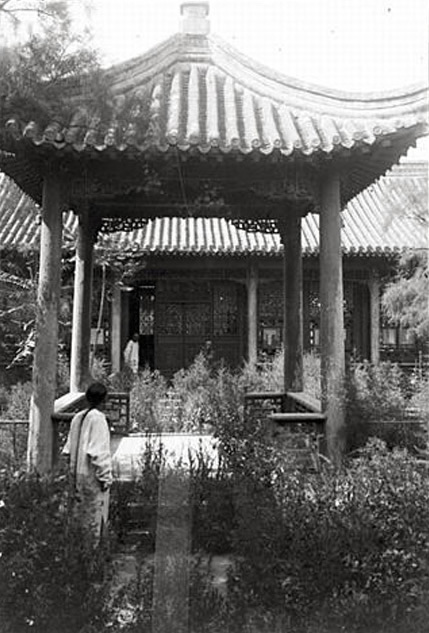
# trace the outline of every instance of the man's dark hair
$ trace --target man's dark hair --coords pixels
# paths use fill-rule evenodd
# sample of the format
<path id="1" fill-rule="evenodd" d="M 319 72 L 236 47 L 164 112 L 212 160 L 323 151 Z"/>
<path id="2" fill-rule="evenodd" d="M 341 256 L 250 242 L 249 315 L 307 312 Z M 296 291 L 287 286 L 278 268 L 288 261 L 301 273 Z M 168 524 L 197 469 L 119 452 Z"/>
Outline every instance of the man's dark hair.
<path id="1" fill-rule="evenodd" d="M 88 387 L 86 391 L 86 399 L 89 404 L 93 406 L 96 406 L 104 401 L 107 394 L 107 390 L 103 383 L 98 382 L 94 382 Z"/>

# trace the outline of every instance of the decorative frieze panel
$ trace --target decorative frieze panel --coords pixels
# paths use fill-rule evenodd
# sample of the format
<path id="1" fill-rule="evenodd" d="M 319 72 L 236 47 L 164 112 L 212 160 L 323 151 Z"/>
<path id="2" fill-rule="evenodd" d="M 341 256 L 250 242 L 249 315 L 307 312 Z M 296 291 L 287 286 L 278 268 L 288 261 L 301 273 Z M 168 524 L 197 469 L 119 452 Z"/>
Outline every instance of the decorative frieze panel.
<path id="1" fill-rule="evenodd" d="M 143 228 L 148 224 L 148 218 L 115 217 L 113 218 L 101 218 L 100 233 L 113 233 L 118 231 L 122 231 L 129 232 Z"/>
<path id="2" fill-rule="evenodd" d="M 231 223 L 239 229 L 244 230 L 248 232 L 259 232 L 271 234 L 275 234 L 279 233 L 278 227 L 278 223 L 276 219 L 268 218 L 262 218 L 254 219 L 250 218 L 246 219 L 241 218 L 235 219 L 235 218 L 231 220 Z"/>

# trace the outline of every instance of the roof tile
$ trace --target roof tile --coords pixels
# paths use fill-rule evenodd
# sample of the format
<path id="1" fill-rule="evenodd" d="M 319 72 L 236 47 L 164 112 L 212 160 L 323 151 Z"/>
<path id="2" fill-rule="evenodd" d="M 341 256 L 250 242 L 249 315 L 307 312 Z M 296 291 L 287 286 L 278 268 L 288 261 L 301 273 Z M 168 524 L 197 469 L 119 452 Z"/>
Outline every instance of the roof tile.
<path id="1" fill-rule="evenodd" d="M 350 201 L 343 212 L 342 244 L 345 254 L 361 253 L 368 255 L 372 253 L 387 254 L 407 248 L 428 248 L 428 236 L 416 216 L 427 217 L 428 199 L 428 168 L 426 163 L 410 163 L 404 162 Z M 150 220 L 145 227 L 129 232 L 119 232 L 99 238 L 98 245 L 109 244 L 123 255 L 136 253 L 140 255 L 159 254 L 184 255 L 193 253 L 227 255 L 277 255 L 283 250 L 278 235 L 247 232 L 238 228 L 224 218 L 191 218 L 161 218 Z M 40 226 L 38 221 L 39 209 L 6 175 L 0 173 L 0 248 L 25 246 L 37 249 L 39 241 Z M 314 254 L 318 252 L 319 236 L 319 217 L 315 214 L 308 214 L 302 221 L 302 246 L 304 254 Z M 70 211 L 64 215 L 64 235 L 73 243 L 77 224 L 76 216 Z"/>
<path id="2" fill-rule="evenodd" d="M 235 148 L 245 154 L 254 148 L 268 154 L 276 148 L 288 156 L 292 148 L 308 155 L 320 149 L 328 153 L 337 144 L 349 149 L 362 139 L 373 144 L 380 135 L 393 134 L 402 128 L 423 125 L 427 131 L 427 88 L 422 86 L 402 92 L 361 95 L 328 89 L 291 79 L 257 64 L 214 36 L 191 38 L 177 34 L 155 49 L 136 59 L 108 70 L 105 78 L 115 97 L 110 119 L 102 118 L 78 105 L 66 128 L 53 121 L 42 131 L 32 122 L 23 122 L 23 134 L 34 142 L 63 147 L 71 144 L 78 152 L 94 145 L 101 151 L 110 147 L 125 151 L 131 146 L 143 150 L 149 147 L 165 152 L 171 144 L 183 149 L 195 146 L 202 152 L 218 144 L 226 153 Z M 19 139 L 22 133 L 20 123 L 11 121 L 8 126 L 12 136 Z"/>

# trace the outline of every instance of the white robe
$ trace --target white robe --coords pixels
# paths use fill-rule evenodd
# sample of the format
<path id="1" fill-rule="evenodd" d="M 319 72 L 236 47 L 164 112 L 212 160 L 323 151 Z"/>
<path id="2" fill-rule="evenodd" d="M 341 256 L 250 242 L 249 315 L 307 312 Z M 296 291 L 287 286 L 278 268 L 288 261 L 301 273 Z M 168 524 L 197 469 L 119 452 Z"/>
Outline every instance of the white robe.
<path id="1" fill-rule="evenodd" d="M 134 373 L 138 373 L 139 359 L 139 342 L 137 341 L 129 340 L 124 350 L 124 361 L 127 366 L 129 366 Z"/>
<path id="2" fill-rule="evenodd" d="M 75 484 L 77 495 L 77 512 L 86 527 L 93 530 L 95 536 L 99 537 L 108 518 L 109 496 L 108 488 L 112 482 L 112 461 L 110 449 L 110 432 L 105 415 L 97 409 L 90 409 L 85 417 L 86 410 L 77 413 L 72 420 L 68 437 L 63 453 L 70 456 L 70 470 L 75 478 Z"/>

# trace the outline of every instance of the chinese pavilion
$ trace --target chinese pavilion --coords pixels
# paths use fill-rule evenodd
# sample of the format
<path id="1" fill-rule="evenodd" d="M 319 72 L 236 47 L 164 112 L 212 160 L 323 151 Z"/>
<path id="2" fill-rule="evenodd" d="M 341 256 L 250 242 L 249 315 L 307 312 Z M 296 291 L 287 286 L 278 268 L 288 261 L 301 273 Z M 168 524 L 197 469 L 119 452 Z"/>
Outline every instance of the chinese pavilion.
<path id="1" fill-rule="evenodd" d="M 71 367 L 73 389 L 81 389 L 87 379 L 90 341 L 93 248 L 99 234 L 122 230 L 137 230 L 155 218 L 227 218 L 238 230 L 278 232 L 283 246 L 283 338 L 285 350 L 284 389 L 302 391 L 303 316 L 302 221 L 309 213 L 319 216 L 320 338 L 323 410 L 326 414 L 328 450 L 335 461 L 341 455 L 341 432 L 344 426 L 344 408 L 341 395 L 345 368 L 341 211 L 350 200 L 388 170 L 428 129 L 427 87 L 418 86 L 395 92 L 360 94 L 327 89 L 287 78 L 253 62 L 210 33 L 207 2 L 186 2 L 181 5 L 182 31 L 142 56 L 106 70 L 104 79 L 113 104 L 90 108 L 74 94 L 75 109 L 68 121 L 53 121 L 41 129 L 36 121 L 10 121 L 1 135 L 1 169 L 41 205 L 40 265 L 36 343 L 33 376 L 34 391 L 30 417 L 29 464 L 43 473 L 51 467 L 53 414 L 58 332 L 57 314 L 59 301 L 63 212 L 72 208 L 79 220 L 76 262 Z M 250 291 L 249 311 L 256 310 L 255 293 Z M 252 330 L 248 340 L 258 335 Z"/>

